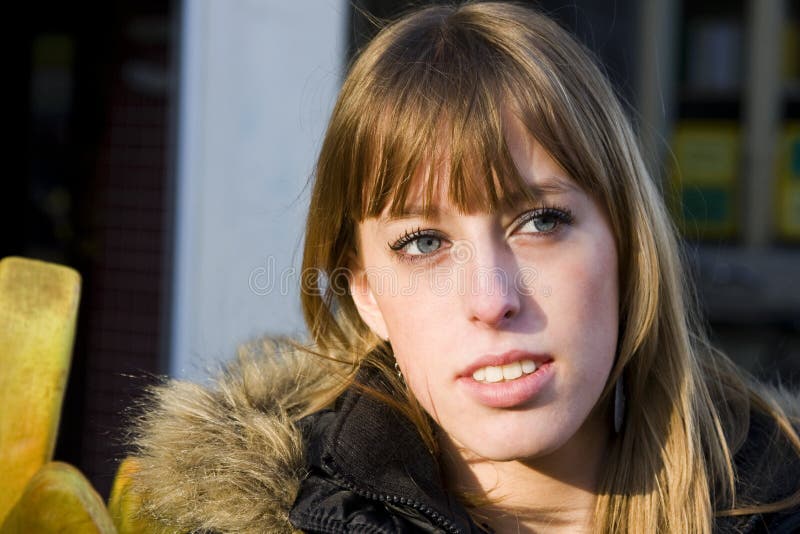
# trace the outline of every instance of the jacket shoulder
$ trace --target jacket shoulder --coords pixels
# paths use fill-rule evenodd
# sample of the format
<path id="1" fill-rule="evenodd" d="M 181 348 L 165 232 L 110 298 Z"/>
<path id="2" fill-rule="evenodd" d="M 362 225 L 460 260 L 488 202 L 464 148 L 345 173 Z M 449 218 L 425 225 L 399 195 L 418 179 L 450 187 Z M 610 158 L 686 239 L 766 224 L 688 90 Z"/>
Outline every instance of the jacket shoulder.
<path id="1" fill-rule="evenodd" d="M 742 506 L 756 506 L 782 502 L 800 492 L 800 456 L 791 441 L 782 430 L 773 416 L 758 410 L 751 410 L 747 437 L 735 453 L 734 458 L 737 479 L 736 490 L 737 503 Z M 775 512 L 738 516 L 731 516 L 718 519 L 716 532 L 736 532 L 754 534 L 766 532 L 784 534 L 800 532 L 800 507 L 795 506 Z M 759 392 L 769 403 L 781 408 L 797 431 L 800 411 L 800 401 L 796 393 L 787 390 L 761 385 Z"/>
<path id="2" fill-rule="evenodd" d="M 132 442 L 140 469 L 133 477 L 133 490 L 142 498 L 142 513 L 172 529 L 180 531 L 295 532 L 288 515 L 306 472 L 305 448 L 302 433 L 295 421 L 307 407 L 311 393 L 331 385 L 331 374 L 321 359 L 306 353 L 289 342 L 264 339 L 242 347 L 236 360 L 230 364 L 206 387 L 189 382 L 172 380 L 151 389 L 132 428 Z"/>

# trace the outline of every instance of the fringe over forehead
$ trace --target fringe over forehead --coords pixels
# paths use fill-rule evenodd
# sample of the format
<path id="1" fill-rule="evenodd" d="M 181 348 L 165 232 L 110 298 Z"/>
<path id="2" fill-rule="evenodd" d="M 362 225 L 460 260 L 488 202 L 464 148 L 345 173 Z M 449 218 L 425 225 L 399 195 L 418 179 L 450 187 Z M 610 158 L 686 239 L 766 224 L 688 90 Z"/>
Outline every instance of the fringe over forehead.
<path id="1" fill-rule="evenodd" d="M 340 144 L 334 176 L 318 176 L 344 185 L 339 192 L 352 222 L 381 214 L 387 207 L 394 216 L 413 203 L 421 203 L 423 210 L 430 208 L 437 194 L 446 191 L 448 200 L 461 212 L 493 212 L 507 200 L 522 196 L 534 201 L 524 180 L 519 174 L 506 145 L 504 124 L 514 115 L 584 190 L 597 193 L 607 169 L 592 137 L 581 131 L 592 108 L 600 107 L 578 78 L 597 78 L 601 94 L 607 84 L 584 50 L 553 22 L 521 7 L 486 3 L 477 10 L 472 6 L 428 8 L 385 28 L 356 61 L 345 83 L 330 127 L 339 129 L 328 138 Z M 569 73 L 573 69 L 582 71 L 580 77 Z"/>

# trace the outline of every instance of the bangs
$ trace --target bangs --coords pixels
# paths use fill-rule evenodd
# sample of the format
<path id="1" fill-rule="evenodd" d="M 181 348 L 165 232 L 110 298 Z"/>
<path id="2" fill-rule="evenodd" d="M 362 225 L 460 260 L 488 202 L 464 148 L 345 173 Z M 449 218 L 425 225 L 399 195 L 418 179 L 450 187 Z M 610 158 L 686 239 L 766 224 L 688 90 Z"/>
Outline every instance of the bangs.
<path id="1" fill-rule="evenodd" d="M 603 107 L 574 73 L 590 73 L 603 80 L 598 71 L 584 59 L 577 44 L 572 56 L 551 45 L 563 34 L 555 24 L 544 23 L 543 34 L 531 33 L 530 27 L 510 18 L 497 27 L 476 22 L 468 8 L 456 11 L 429 9 L 406 21 L 386 27 L 355 64 L 341 93 L 348 96 L 337 104 L 336 142 L 332 153 L 345 190 L 334 192 L 343 200 L 348 219 L 358 222 L 387 212 L 396 217 L 412 209 L 428 216 L 435 202 L 446 199 L 461 213 L 495 212 L 521 200 L 536 202 L 535 195 L 519 172 L 507 146 L 506 137 L 510 120 L 518 120 L 581 189 L 593 195 L 607 190 L 612 167 L 608 121 L 603 119 Z"/>
<path id="2" fill-rule="evenodd" d="M 413 209 L 427 215 L 438 200 L 445 198 L 461 213 L 492 212 L 517 199 L 530 197 L 529 187 L 518 171 L 505 142 L 500 103 L 480 101 L 482 96 L 473 94 L 462 101 L 462 95 L 437 103 L 432 111 L 420 106 L 413 110 L 401 107 L 391 110 L 382 121 L 384 130 L 371 137 L 367 153 L 375 154 L 376 158 L 365 161 L 361 194 L 361 218 L 378 216 L 386 210 L 394 217 Z M 467 109 L 451 109 L 459 102 L 469 103 Z"/>
<path id="3" fill-rule="evenodd" d="M 446 198 L 462 213 L 493 212 L 520 198 L 533 200 L 530 189 L 518 171 L 506 144 L 503 124 L 513 106 L 508 85 L 503 83 L 502 71 L 508 70 L 498 63 L 497 52 L 477 47 L 471 41 L 469 50 L 463 50 L 456 35 L 439 34 L 437 43 L 427 43 L 422 35 L 406 40 L 414 45 L 401 51 L 404 57 L 398 58 L 395 50 L 390 50 L 375 66 L 375 86 L 370 88 L 370 109 L 379 110 L 376 115 L 364 118 L 354 148 L 355 175 L 359 178 L 350 191 L 357 196 L 349 206 L 360 206 L 358 220 L 378 216 L 386 210 L 393 216 L 401 215 L 412 207 L 427 216 L 437 199 Z"/>

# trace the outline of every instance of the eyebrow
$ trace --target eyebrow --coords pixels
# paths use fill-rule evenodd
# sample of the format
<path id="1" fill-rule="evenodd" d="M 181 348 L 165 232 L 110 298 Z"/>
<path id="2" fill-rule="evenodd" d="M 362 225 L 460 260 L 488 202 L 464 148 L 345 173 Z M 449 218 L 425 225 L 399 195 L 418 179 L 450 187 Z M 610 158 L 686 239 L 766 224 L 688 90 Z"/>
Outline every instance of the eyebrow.
<path id="1" fill-rule="evenodd" d="M 554 175 L 552 175 L 535 184 L 527 184 L 527 188 L 530 194 L 534 198 L 543 198 L 554 195 L 568 193 L 566 192 L 577 190 L 577 186 L 570 180 Z M 437 206 L 431 206 L 427 210 L 417 204 L 403 208 L 401 212 L 396 215 L 380 216 L 381 223 L 388 223 L 409 218 L 426 217 L 434 220 L 439 218 L 441 211 Z M 506 203 L 513 206 L 521 204 L 528 199 L 523 193 L 516 193 L 510 197 Z"/>

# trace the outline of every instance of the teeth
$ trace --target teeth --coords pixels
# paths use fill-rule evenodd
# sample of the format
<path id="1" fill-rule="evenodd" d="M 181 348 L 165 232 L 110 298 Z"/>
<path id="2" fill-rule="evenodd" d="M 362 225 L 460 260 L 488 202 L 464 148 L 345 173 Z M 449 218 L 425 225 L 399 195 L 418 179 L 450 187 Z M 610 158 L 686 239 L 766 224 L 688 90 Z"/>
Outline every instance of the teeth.
<path id="1" fill-rule="evenodd" d="M 513 363 L 502 366 L 503 379 L 507 380 L 512 380 L 518 378 L 523 375 L 522 368 L 519 362 L 515 362 Z"/>
<path id="2" fill-rule="evenodd" d="M 513 380 L 525 375 L 533 373 L 537 368 L 535 363 L 531 360 L 524 360 L 520 362 L 515 362 L 502 366 L 487 366 L 476 370 L 472 376 L 474 380 L 487 383 L 496 383 L 505 380 Z"/>
<path id="3" fill-rule="evenodd" d="M 502 367 L 488 366 L 485 369 L 485 381 L 492 383 L 499 382 L 503 380 L 503 376 Z"/>

